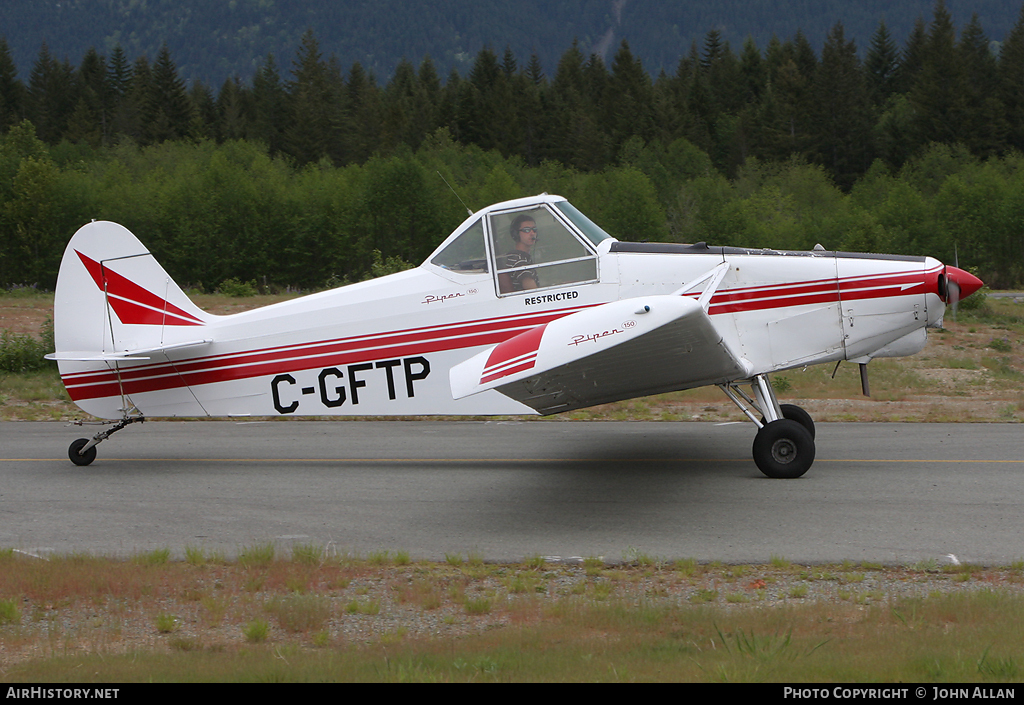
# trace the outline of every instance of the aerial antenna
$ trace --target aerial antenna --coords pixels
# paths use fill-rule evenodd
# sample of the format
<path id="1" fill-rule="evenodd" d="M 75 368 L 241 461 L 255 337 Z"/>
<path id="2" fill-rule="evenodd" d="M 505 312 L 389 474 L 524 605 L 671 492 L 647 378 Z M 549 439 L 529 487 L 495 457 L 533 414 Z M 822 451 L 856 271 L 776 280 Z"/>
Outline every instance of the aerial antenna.
<path id="1" fill-rule="evenodd" d="M 468 207 L 455 190 L 444 177 L 439 171 L 435 171 L 438 175 L 444 182 L 460 202 L 466 209 L 469 215 L 471 216 L 475 213 Z"/>

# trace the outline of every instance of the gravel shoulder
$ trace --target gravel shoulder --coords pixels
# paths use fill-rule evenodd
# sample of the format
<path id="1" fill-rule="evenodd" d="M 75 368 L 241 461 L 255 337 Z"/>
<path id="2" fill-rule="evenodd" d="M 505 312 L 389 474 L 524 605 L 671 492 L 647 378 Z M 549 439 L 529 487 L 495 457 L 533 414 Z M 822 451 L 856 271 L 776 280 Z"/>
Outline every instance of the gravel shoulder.
<path id="1" fill-rule="evenodd" d="M 951 556 L 944 565 L 897 567 L 856 564 L 801 566 L 779 560 L 772 565 L 707 565 L 685 560 L 670 565 L 646 559 L 630 564 L 551 564 L 535 559 L 523 565 L 410 563 L 406 565 L 373 565 L 364 561 L 315 565 L 280 562 L 264 566 L 166 564 L 125 569 L 126 562 L 110 562 L 109 571 L 120 575 L 119 585 L 98 591 L 88 586 L 95 580 L 76 581 L 65 575 L 63 586 L 47 595 L 23 593 L 17 601 L 18 620 L 0 625 L 0 672 L 24 661 L 52 655 L 240 648 L 254 641 L 250 626 L 262 621 L 266 626 L 265 644 L 316 648 L 353 646 L 421 639 L 454 639 L 496 630 L 539 624 L 558 605 L 579 604 L 741 611 L 771 608 L 820 609 L 846 620 L 876 605 L 894 605 L 901 600 L 986 591 L 1024 592 L 1024 566 L 988 567 L 956 565 Z M 40 576 L 39 567 L 23 563 L 42 559 L 22 556 L 4 564 L 8 570 Z"/>

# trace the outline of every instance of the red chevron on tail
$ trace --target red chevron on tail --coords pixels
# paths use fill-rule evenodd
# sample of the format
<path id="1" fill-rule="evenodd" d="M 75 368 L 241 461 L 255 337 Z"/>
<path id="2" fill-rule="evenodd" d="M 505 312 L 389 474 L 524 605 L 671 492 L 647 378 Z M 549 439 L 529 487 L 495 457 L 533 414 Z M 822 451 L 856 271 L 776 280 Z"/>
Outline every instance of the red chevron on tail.
<path id="1" fill-rule="evenodd" d="M 187 326 L 203 325 L 202 321 L 103 265 L 75 250 L 99 289 L 106 292 L 109 303 L 122 323 L 141 325 L 164 325 Z"/>

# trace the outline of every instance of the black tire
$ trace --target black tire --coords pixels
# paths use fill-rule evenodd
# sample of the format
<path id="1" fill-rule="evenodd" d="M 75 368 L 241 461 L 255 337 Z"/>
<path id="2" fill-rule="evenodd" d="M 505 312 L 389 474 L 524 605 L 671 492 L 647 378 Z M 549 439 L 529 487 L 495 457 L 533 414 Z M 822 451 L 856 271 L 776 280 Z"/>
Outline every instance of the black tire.
<path id="1" fill-rule="evenodd" d="M 772 478 L 792 479 L 802 476 L 810 467 L 814 460 L 815 452 L 815 443 L 813 438 L 804 426 L 797 421 L 788 418 L 774 421 L 761 428 L 755 437 L 752 450 L 754 461 L 763 474 Z"/>
<path id="2" fill-rule="evenodd" d="M 78 466 L 88 466 L 95 460 L 97 453 L 96 446 L 93 446 L 83 453 L 79 452 L 85 445 L 89 443 L 89 439 L 81 438 L 71 442 L 68 450 L 68 454 L 71 461 Z"/>
<path id="3" fill-rule="evenodd" d="M 802 408 L 792 404 L 781 404 L 782 418 L 792 420 L 801 424 L 810 434 L 813 440 L 816 436 L 816 432 L 813 420 L 809 413 Z M 763 425 L 767 423 L 766 419 L 762 417 L 761 422 Z"/>
<path id="4" fill-rule="evenodd" d="M 816 436 L 814 423 L 810 414 L 800 407 L 792 404 L 781 404 L 780 407 L 784 418 L 796 421 L 802 425 L 810 434 L 813 440 Z"/>

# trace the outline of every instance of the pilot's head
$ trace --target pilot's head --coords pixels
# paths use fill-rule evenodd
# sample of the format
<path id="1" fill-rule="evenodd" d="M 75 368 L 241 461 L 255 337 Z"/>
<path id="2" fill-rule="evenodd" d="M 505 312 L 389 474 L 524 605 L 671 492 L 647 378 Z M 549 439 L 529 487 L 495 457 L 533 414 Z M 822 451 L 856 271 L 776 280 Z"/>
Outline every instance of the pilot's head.
<path id="1" fill-rule="evenodd" d="M 527 238 L 531 245 L 536 241 L 537 230 L 535 218 L 529 214 L 521 214 L 514 219 L 510 226 L 510 235 L 515 243 L 521 243 L 523 235 L 533 236 Z"/>

